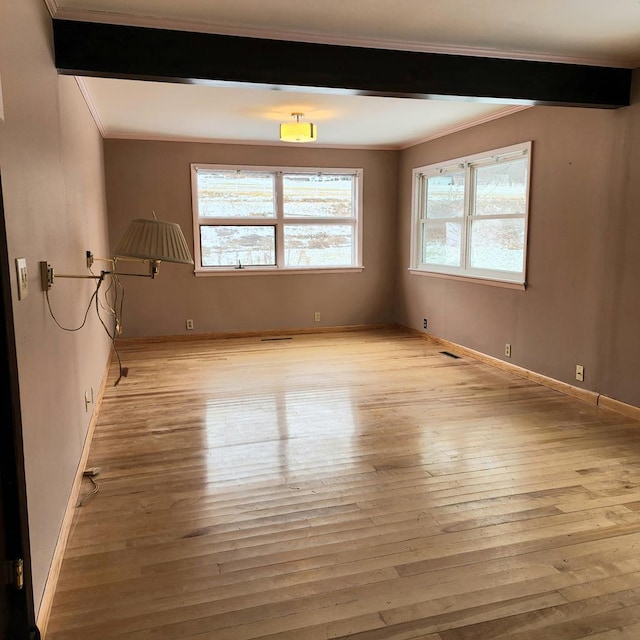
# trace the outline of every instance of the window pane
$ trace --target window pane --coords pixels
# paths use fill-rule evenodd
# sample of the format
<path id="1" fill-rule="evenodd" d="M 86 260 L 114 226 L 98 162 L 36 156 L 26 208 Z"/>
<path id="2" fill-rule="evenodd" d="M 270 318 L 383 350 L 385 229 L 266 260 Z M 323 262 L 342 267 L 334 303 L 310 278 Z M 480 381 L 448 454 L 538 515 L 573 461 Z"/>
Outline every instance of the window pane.
<path id="1" fill-rule="evenodd" d="M 460 222 L 447 222 L 429 221 L 424 224 L 423 250 L 422 261 L 425 264 L 439 265 L 446 266 L 460 266 L 462 227 Z"/>
<path id="2" fill-rule="evenodd" d="M 521 219 L 511 219 L 501 220 L 473 220 L 471 228 L 470 259 L 470 266 L 474 268 L 507 271 L 519 273 L 523 271 L 525 221 Z"/>
<path id="3" fill-rule="evenodd" d="M 495 215 L 524 214 L 526 205 L 527 176 L 528 158 L 522 158 L 484 167 L 477 167 L 476 172 L 475 215 Z"/>
<path id="4" fill-rule="evenodd" d="M 426 205 L 425 210 L 427 218 L 445 218 L 462 217 L 464 212 L 464 200 L 465 178 L 463 171 L 459 171 L 440 175 L 432 176 L 426 179 Z"/>
<path id="5" fill-rule="evenodd" d="M 285 262 L 286 266 L 294 267 L 339 266 L 351 266 L 353 262 L 354 226 L 350 225 L 284 225 L 284 240 Z"/>
<path id="6" fill-rule="evenodd" d="M 270 266 L 275 265 L 275 227 L 271 226 L 201 226 L 201 242 L 202 266 L 229 266 L 236 267 L 240 264 L 244 266 Z"/>
<path id="7" fill-rule="evenodd" d="M 283 183 L 284 215 L 288 217 L 353 217 L 353 188 L 355 177 L 350 175 L 310 174 L 283 174 Z"/>
<path id="8" fill-rule="evenodd" d="M 220 171 L 198 171 L 197 176 L 197 190 L 199 206 L 199 216 L 204 217 L 275 217 L 274 174 L 266 172 L 256 172 L 237 170 L 222 170 Z"/>

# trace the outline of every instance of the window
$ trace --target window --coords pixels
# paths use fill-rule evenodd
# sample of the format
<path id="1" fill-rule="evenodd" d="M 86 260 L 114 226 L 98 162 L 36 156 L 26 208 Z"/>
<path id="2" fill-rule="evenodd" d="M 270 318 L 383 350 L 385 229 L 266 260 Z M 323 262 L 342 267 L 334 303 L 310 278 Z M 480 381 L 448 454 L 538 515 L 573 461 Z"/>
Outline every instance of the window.
<path id="1" fill-rule="evenodd" d="M 463 276 L 521 284 L 525 283 L 528 209 L 530 142 L 472 156 L 418 168 L 413 173 L 414 221 L 412 231 L 412 269 L 418 271 Z"/>
<path id="2" fill-rule="evenodd" d="M 192 175 L 196 269 L 198 273 L 267 271 L 318 270 L 361 268 L 361 191 L 362 169 L 314 169 L 205 165 L 192 165 Z"/>

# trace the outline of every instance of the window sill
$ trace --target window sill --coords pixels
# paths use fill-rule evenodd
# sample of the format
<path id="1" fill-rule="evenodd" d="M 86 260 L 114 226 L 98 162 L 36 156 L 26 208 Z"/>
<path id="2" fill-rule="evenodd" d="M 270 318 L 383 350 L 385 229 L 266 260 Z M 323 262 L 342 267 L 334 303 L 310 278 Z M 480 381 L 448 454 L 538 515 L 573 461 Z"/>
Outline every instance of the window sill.
<path id="1" fill-rule="evenodd" d="M 413 275 L 427 276 L 435 278 L 446 279 L 485 285 L 518 290 L 526 290 L 527 284 L 499 280 L 474 276 L 458 275 L 441 273 L 421 270 L 419 269 L 409 268 L 408 271 Z"/>
<path id="2" fill-rule="evenodd" d="M 363 272 L 364 266 L 356 266 L 358 267 L 312 268 L 281 268 L 273 267 L 269 268 L 249 267 L 241 268 L 201 269 L 193 271 L 196 277 L 221 276 L 249 276 L 272 275 L 311 274 L 326 274 Z"/>

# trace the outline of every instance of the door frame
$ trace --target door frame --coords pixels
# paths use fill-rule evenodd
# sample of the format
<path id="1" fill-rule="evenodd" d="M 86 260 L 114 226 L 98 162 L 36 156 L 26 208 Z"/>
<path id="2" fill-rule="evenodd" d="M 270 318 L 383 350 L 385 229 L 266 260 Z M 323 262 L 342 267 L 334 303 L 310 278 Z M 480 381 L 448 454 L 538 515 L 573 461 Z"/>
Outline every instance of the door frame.
<path id="1" fill-rule="evenodd" d="M 9 588 L 9 640 L 35 640 L 40 638 L 35 619 L 28 524 L 27 502 L 17 361 L 11 290 L 10 267 L 8 252 L 1 177 L 0 173 L 0 315 L 2 322 L 0 329 L 0 385 L 9 391 L 9 402 L 1 404 L 0 415 L 0 465 L 0 488 L 4 513 L 4 522 L 13 524 L 4 528 L 6 551 L 6 557 L 0 556 L 0 565 L 21 558 L 23 562 L 24 583 L 22 589 Z"/>

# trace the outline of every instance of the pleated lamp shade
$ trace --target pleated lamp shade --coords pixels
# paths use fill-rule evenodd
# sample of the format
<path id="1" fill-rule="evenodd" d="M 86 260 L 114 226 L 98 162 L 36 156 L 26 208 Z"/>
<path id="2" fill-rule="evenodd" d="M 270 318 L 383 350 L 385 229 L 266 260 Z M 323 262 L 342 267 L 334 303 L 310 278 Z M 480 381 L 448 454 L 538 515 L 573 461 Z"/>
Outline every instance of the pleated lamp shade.
<path id="1" fill-rule="evenodd" d="M 113 252 L 114 257 L 125 257 L 177 263 L 193 264 L 193 260 L 181 228 L 178 224 L 151 219 L 136 218 L 132 221 Z"/>

